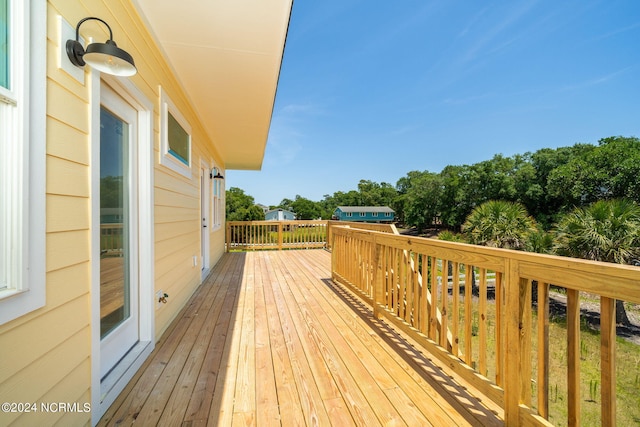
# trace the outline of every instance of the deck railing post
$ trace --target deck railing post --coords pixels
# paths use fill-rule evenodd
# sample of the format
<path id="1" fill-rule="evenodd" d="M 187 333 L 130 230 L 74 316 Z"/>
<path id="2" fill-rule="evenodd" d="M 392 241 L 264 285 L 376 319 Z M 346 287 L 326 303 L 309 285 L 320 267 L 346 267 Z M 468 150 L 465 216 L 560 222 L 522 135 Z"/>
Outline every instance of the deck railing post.
<path id="1" fill-rule="evenodd" d="M 505 284 L 505 306 L 504 319 L 506 328 L 505 332 L 507 345 L 504 354 L 505 359 L 504 404 L 504 411 L 505 425 L 512 426 L 516 426 L 520 425 L 519 411 L 520 389 L 520 335 L 520 280 L 517 261 L 512 259 L 507 258 L 505 261 L 506 279 Z"/>
<path id="2" fill-rule="evenodd" d="M 231 238 L 231 227 L 230 223 L 227 222 L 226 225 L 226 252 L 230 252 Z"/>
<path id="3" fill-rule="evenodd" d="M 531 385 L 532 370 L 531 363 L 532 341 L 531 343 L 532 332 L 532 284 L 530 280 L 526 279 L 520 279 L 518 285 L 520 292 L 519 324 L 520 326 L 520 343 L 519 347 L 520 357 L 520 366 L 519 370 L 520 378 L 520 396 L 519 401 L 530 407 L 532 398 Z"/>
<path id="4" fill-rule="evenodd" d="M 278 243 L 278 250 L 282 250 L 283 246 L 283 223 L 282 221 L 278 221 L 277 229 Z"/>
<path id="5" fill-rule="evenodd" d="M 601 350 L 601 399 L 602 403 L 601 416 L 601 426 L 616 426 L 616 420 L 616 326 L 615 299 L 605 297 L 601 297 Z"/>
<path id="6" fill-rule="evenodd" d="M 538 354 L 537 382 L 538 412 L 543 418 L 548 419 L 549 415 L 549 309 L 550 305 L 549 296 L 549 283 L 538 283 L 537 308 L 538 324 L 537 328 Z"/>
<path id="7" fill-rule="evenodd" d="M 383 297 L 384 299 L 383 291 L 382 280 L 385 273 L 382 269 L 381 255 L 382 255 L 381 245 L 377 243 L 377 239 L 374 239 L 373 246 L 374 244 L 373 263 L 373 296 L 373 312 L 375 318 L 380 318 L 379 305 L 383 303 Z"/>
<path id="8" fill-rule="evenodd" d="M 574 289 L 567 289 L 567 367 L 568 419 L 567 424 L 570 426 L 576 426 L 580 425 L 580 326 L 580 310 L 579 291 Z"/>

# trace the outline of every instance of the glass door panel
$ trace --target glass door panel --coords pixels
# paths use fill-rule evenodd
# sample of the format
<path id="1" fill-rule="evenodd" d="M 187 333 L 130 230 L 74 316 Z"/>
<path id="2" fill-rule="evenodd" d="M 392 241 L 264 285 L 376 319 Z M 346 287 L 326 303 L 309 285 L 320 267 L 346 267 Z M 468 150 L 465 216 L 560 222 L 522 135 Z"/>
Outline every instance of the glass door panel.
<path id="1" fill-rule="evenodd" d="M 129 164 L 129 124 L 102 106 L 100 118 L 100 274 L 101 340 L 131 316 L 130 263 L 130 223 L 128 190 L 130 186 Z"/>

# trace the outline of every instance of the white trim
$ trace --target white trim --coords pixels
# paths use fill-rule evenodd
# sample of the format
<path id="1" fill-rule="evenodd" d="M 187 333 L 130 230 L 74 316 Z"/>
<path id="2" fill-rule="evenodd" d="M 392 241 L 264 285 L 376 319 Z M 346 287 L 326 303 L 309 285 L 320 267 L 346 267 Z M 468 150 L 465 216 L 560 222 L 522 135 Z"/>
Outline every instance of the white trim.
<path id="1" fill-rule="evenodd" d="M 99 183 L 98 168 L 92 168 L 91 191 L 91 220 L 93 231 L 91 237 L 92 267 L 91 280 L 91 292 L 93 296 L 91 300 L 91 353 L 92 425 L 96 425 L 99 420 L 143 363 L 155 346 L 154 275 L 154 193 L 153 104 L 130 80 L 104 75 L 103 80 L 138 111 L 138 214 L 141 219 L 138 224 L 139 256 L 139 342 L 102 382 L 100 375 L 100 312 L 99 289 L 100 283 L 99 264 L 100 240 L 94 229 L 99 222 Z M 91 105 L 91 161 L 93 165 L 99 164 L 99 146 L 100 134 L 99 130 L 100 116 L 100 73 L 93 70 L 89 73 Z"/>
<path id="2" fill-rule="evenodd" d="M 79 67 L 71 63 L 66 50 L 66 41 L 70 39 L 75 41 L 76 37 L 76 31 L 74 27 L 61 16 L 59 14 L 56 19 L 57 25 L 58 43 L 59 45 L 57 51 L 57 64 L 58 68 L 64 71 L 72 77 L 82 85 L 85 85 L 85 67 Z M 85 47 L 84 39 L 79 35 L 78 41 Z"/>
<path id="3" fill-rule="evenodd" d="M 211 203 L 212 207 L 212 225 L 210 229 L 210 233 L 217 231 L 222 227 L 224 211 L 224 180 L 218 179 L 212 179 Z M 216 170 L 224 176 L 227 173 L 214 163 L 211 169 L 212 173 Z"/>
<path id="4" fill-rule="evenodd" d="M 11 157 L 12 161 L 11 175 L 12 194 L 8 203 L 14 217 L 9 223 L 14 231 L 9 247 L 18 248 L 12 265 L 15 276 L 8 288 L 0 293 L 0 325 L 46 305 L 46 295 L 45 253 L 46 245 L 46 64 L 47 4 L 45 0 L 32 0 L 31 2 L 15 1 L 11 3 L 17 18 L 26 26 L 22 49 L 17 56 L 25 59 L 21 64 L 12 61 L 13 90 L 9 93 L 15 97 L 16 104 L 3 102 L 0 106 L 0 116 L 5 114 L 16 124 L 8 129 L 0 129 L 0 138 L 6 138 L 9 132 L 13 133 L 12 140 L 22 142 L 21 144 L 7 145 L 17 150 Z M 27 83 L 19 80 L 25 75 L 29 77 Z M 14 44 L 12 50 L 19 48 Z M 29 54 L 23 55 L 26 50 Z"/>
<path id="5" fill-rule="evenodd" d="M 126 257 L 129 261 L 126 270 L 130 279 L 122 284 L 127 284 L 129 297 L 127 302 L 131 309 L 126 317 L 111 331 L 101 339 L 101 375 L 104 376 L 124 355 L 130 348 L 132 343 L 136 343 L 139 339 L 139 264 L 138 251 L 139 247 L 138 230 L 138 195 L 139 191 L 138 176 L 138 146 L 137 141 L 139 137 L 137 128 L 138 112 L 115 91 L 109 86 L 105 84 L 101 86 L 101 110 L 103 106 L 113 117 L 129 125 L 122 130 L 128 131 L 128 141 L 123 148 L 127 151 L 123 160 L 123 177 L 128 178 L 125 185 L 125 198 L 123 206 L 122 218 L 124 235 L 123 246 Z M 101 113 L 101 133 L 102 131 L 102 111 Z M 100 171 L 99 178 L 103 177 Z M 92 170 L 98 169 L 96 165 Z"/>
<path id="6" fill-rule="evenodd" d="M 200 166 L 200 182 L 201 186 L 200 190 L 201 204 L 201 215 L 202 219 L 201 226 L 201 255 L 201 280 L 204 280 L 208 275 L 210 267 L 210 234 L 209 230 L 212 228 L 211 219 L 211 195 L 212 179 L 210 178 L 211 168 L 209 164 L 203 159 L 201 159 Z"/>
<path id="7" fill-rule="evenodd" d="M 159 87 L 161 103 L 160 141 L 160 156 L 159 163 L 180 174 L 190 179 L 192 178 L 192 173 L 191 166 L 193 165 L 192 134 L 192 130 L 190 125 L 175 105 L 162 87 Z M 189 136 L 189 155 L 188 164 L 186 164 L 170 152 L 168 137 L 168 117 L 169 113 L 173 116 L 180 126 L 186 131 Z"/>

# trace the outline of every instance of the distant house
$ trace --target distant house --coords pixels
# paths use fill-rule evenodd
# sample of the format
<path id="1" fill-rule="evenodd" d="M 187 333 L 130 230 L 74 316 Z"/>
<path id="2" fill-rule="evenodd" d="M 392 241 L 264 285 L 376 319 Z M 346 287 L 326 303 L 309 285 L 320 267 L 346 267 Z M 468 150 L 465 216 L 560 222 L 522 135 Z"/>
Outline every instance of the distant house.
<path id="1" fill-rule="evenodd" d="M 256 204 L 256 206 L 260 207 L 263 211 L 265 214 L 269 211 L 269 207 L 262 204 Z"/>
<path id="2" fill-rule="evenodd" d="M 296 214 L 290 211 L 282 209 L 273 209 L 275 210 L 270 210 L 265 213 L 265 220 L 277 221 L 290 220 L 296 220 Z"/>
<path id="3" fill-rule="evenodd" d="M 100 220 L 101 224 L 117 224 L 123 222 L 123 208 L 100 208 Z"/>
<path id="4" fill-rule="evenodd" d="M 333 219 L 337 220 L 348 221 L 373 222 L 390 222 L 394 220 L 395 216 L 395 211 L 386 206 L 338 206 L 334 212 Z"/>

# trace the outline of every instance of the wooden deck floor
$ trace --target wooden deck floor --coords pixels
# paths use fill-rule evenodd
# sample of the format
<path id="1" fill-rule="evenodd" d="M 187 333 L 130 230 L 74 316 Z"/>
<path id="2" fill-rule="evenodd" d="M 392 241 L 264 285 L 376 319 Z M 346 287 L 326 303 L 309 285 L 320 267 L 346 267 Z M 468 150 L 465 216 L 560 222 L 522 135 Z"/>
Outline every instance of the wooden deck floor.
<path id="1" fill-rule="evenodd" d="M 237 425 L 292 426 L 297 425 L 346 426 L 406 425 L 410 426 L 503 425 L 502 421 L 384 323 L 373 319 L 371 310 L 352 294 L 330 280 L 330 254 L 323 250 L 236 253 L 226 254 L 164 335 L 149 359 L 101 420 L 100 425 L 202 425 L 233 426 Z"/>

